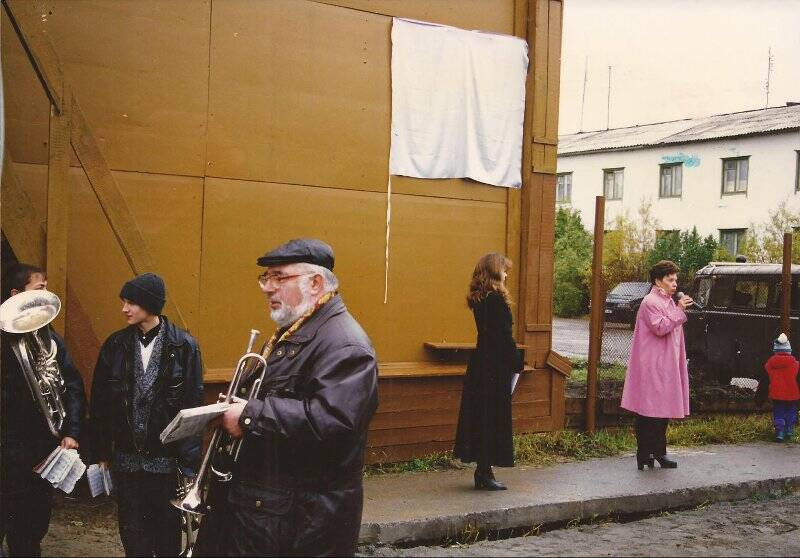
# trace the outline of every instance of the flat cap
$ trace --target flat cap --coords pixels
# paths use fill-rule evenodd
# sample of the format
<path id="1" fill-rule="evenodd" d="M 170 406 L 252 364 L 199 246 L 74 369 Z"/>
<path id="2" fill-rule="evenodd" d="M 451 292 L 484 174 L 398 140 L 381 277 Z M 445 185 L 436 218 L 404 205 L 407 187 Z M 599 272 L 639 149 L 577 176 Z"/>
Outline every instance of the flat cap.
<path id="1" fill-rule="evenodd" d="M 334 263 L 334 256 L 332 248 L 328 244 L 316 239 L 293 239 L 278 247 L 268 252 L 257 260 L 258 265 L 264 267 L 270 267 L 295 263 L 308 263 L 318 265 L 333 271 Z"/>

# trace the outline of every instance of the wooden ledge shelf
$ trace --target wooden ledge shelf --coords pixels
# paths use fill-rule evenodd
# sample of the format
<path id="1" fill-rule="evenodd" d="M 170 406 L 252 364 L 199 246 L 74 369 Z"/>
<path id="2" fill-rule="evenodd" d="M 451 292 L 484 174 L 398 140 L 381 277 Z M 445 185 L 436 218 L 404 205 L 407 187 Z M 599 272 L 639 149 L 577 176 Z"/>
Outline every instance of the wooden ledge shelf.
<path id="1" fill-rule="evenodd" d="M 463 343 L 441 342 L 424 342 L 424 346 L 429 349 L 436 351 L 445 350 L 475 350 L 477 344 L 473 343 Z M 517 343 L 517 348 L 525 350 L 529 348 L 528 345 Z"/>
<path id="2" fill-rule="evenodd" d="M 400 378 L 423 378 L 432 377 L 463 376 L 466 371 L 466 364 L 447 364 L 431 362 L 393 362 L 379 364 L 379 379 Z M 523 372 L 531 372 L 535 370 L 534 366 L 524 365 Z"/>

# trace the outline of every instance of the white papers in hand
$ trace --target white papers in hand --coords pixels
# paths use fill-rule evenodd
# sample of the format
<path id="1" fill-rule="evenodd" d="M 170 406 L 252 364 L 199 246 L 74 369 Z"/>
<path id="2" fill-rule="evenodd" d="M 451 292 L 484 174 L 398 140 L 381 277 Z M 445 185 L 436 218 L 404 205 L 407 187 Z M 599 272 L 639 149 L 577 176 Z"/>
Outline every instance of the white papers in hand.
<path id="1" fill-rule="evenodd" d="M 49 482 L 56 488 L 58 488 L 69 494 L 74 488 L 75 484 L 82 476 L 86 469 L 85 465 L 80 458 L 77 450 L 73 449 L 66 450 L 58 446 L 32 470 Z"/>
<path id="2" fill-rule="evenodd" d="M 113 484 L 111 478 L 110 471 L 105 467 L 99 464 L 91 464 L 87 470 L 87 477 L 92 497 L 95 497 L 101 494 L 110 495 L 113 490 Z"/>
<path id="3" fill-rule="evenodd" d="M 192 436 L 200 435 L 211 420 L 223 414 L 230 407 L 229 403 L 222 402 L 204 406 L 181 410 L 164 430 L 160 433 L 160 439 L 164 444 Z"/>

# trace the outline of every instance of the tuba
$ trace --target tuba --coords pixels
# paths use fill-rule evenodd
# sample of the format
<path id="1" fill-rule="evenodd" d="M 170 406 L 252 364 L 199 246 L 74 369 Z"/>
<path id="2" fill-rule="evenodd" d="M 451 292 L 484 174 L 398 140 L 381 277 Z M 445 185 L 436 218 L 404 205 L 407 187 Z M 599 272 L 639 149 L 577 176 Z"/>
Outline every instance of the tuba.
<path id="1" fill-rule="evenodd" d="M 61 306 L 60 299 L 54 293 L 44 290 L 33 290 L 22 292 L 7 299 L 0 307 L 0 330 L 13 335 L 11 347 L 19 363 L 31 392 L 46 420 L 50 431 L 54 436 L 58 437 L 66 415 L 62 399 L 65 386 L 61 371 L 56 359 L 57 347 L 48 326 L 59 313 Z"/>

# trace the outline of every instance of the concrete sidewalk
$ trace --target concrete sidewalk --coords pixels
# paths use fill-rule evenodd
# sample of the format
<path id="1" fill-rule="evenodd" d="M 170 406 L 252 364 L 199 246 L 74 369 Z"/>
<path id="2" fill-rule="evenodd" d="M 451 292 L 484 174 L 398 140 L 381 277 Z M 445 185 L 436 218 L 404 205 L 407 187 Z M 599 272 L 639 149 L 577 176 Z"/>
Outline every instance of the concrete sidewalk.
<path id="1" fill-rule="evenodd" d="M 764 444 L 716 445 L 691 448 L 670 448 L 669 455 L 677 459 L 679 467 L 673 470 L 653 469 L 637 470 L 634 456 L 596 459 L 541 468 L 519 466 L 511 469 L 495 468 L 496 476 L 510 488 L 506 491 L 495 492 L 477 491 L 472 486 L 473 468 L 441 472 L 383 475 L 365 480 L 365 500 L 360 542 L 377 544 L 420 543 L 456 537 L 467 529 L 477 528 L 490 530 L 532 527 L 538 525 L 608 514 L 649 512 L 713 502 L 735 500 L 800 486 L 800 444 Z"/>

